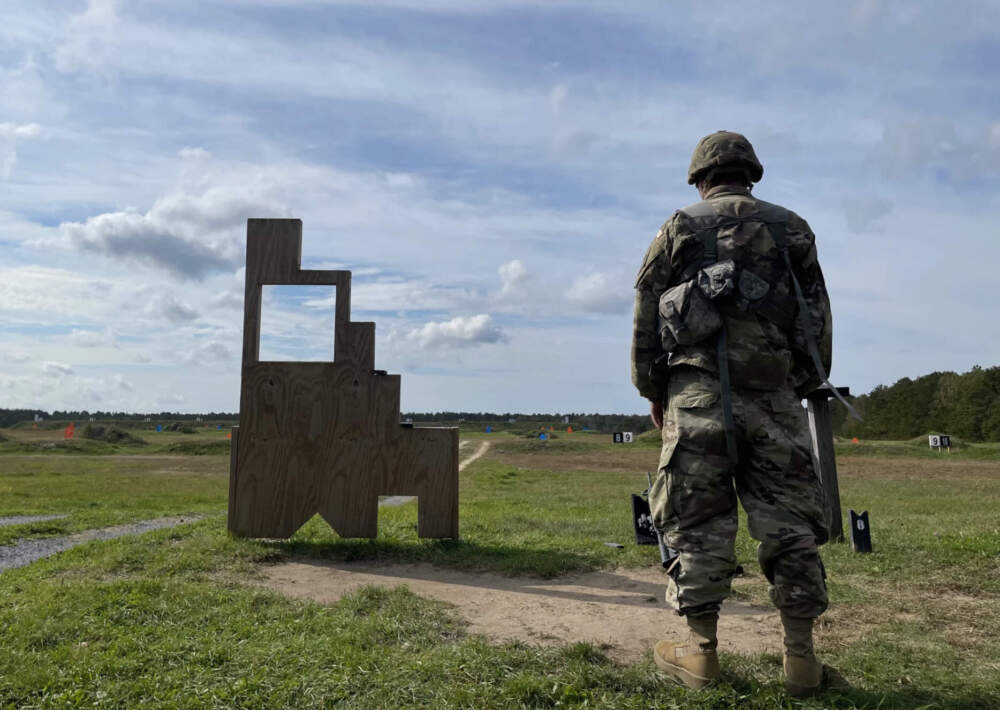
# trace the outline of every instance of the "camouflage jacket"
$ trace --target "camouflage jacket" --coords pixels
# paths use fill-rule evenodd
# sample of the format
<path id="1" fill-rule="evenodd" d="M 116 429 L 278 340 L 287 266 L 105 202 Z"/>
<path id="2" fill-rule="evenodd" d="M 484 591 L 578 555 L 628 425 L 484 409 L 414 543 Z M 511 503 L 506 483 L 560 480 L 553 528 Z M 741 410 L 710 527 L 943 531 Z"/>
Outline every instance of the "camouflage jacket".
<path id="1" fill-rule="evenodd" d="M 769 298 L 788 314 L 785 318 L 768 317 L 724 303 L 720 306 L 728 337 L 728 357 L 732 385 L 753 389 L 774 390 L 792 386 L 800 397 L 821 385 L 810 356 L 806 337 L 795 315 L 799 308 L 792 281 L 770 226 L 752 217 L 769 210 L 782 209 L 753 197 L 748 189 L 732 186 L 718 186 L 707 192 L 706 201 L 718 216 L 745 219 L 722 227 L 717 231 L 718 260 L 733 259 L 739 268 L 752 271 L 770 284 Z M 652 400 L 664 400 L 670 366 L 687 365 L 718 372 L 715 340 L 675 348 L 668 354 L 662 350 L 658 317 L 659 298 L 665 290 L 694 277 L 703 264 L 705 248 L 695 224 L 684 210 L 677 211 L 661 228 L 645 256 L 637 277 L 631 362 L 632 380 L 642 396 Z M 816 253 L 815 238 L 805 220 L 788 210 L 783 232 L 791 262 L 809 308 L 815 341 L 827 373 L 831 365 L 832 339 L 832 318 L 828 296 Z"/>

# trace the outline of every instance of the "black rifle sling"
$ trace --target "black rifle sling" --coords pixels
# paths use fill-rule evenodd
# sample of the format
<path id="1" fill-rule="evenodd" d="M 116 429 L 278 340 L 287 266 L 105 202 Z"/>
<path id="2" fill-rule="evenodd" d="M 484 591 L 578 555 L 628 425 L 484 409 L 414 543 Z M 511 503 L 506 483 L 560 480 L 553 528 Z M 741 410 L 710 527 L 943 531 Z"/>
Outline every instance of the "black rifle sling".
<path id="1" fill-rule="evenodd" d="M 809 354 L 817 373 L 823 384 L 845 407 L 850 415 L 859 421 L 864 421 L 857 412 L 830 381 L 823 365 L 816 341 L 810 310 L 792 265 L 785 235 L 785 222 L 767 224 L 773 240 L 780 251 L 790 275 L 799 305 L 798 314 L 799 326 L 803 330 Z"/>
<path id="2" fill-rule="evenodd" d="M 732 395 L 729 374 L 728 360 L 727 337 L 725 323 L 717 337 L 717 357 L 721 397 L 725 429 L 727 452 L 730 459 L 735 464 L 738 460 L 738 451 L 735 436 L 735 426 L 732 403 Z"/>
<path id="3" fill-rule="evenodd" d="M 716 344 L 718 373 L 728 456 L 733 463 L 738 462 L 738 452 L 735 435 L 735 424 L 733 412 L 731 384 L 729 375 L 727 337 L 725 323 L 723 318 L 723 325 L 718 335 Z M 718 228 L 703 230 L 699 235 L 702 241 L 703 249 L 702 267 L 708 266 L 715 263 L 718 259 L 717 237 Z"/>

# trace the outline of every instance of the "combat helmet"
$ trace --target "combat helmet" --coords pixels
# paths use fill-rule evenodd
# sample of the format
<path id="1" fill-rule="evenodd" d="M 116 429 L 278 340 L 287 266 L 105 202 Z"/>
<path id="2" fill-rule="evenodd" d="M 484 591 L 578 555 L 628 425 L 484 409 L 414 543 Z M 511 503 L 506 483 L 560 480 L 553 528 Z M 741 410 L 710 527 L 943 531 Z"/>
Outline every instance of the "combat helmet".
<path id="1" fill-rule="evenodd" d="M 695 184 L 709 170 L 725 165 L 745 167 L 752 182 L 757 182 L 762 178 L 763 168 L 757 157 L 751 144 L 746 137 L 739 133 L 724 131 L 718 131 L 702 138 L 698 143 L 693 153 L 688 173 L 688 184 Z"/>

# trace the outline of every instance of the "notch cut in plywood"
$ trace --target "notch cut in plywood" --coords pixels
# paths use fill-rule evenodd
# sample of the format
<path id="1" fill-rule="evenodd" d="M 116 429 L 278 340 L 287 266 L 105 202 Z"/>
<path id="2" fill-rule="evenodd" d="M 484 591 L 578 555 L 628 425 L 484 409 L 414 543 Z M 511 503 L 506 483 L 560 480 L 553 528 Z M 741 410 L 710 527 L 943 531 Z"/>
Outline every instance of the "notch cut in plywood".
<path id="1" fill-rule="evenodd" d="M 400 377 L 374 370 L 374 323 L 350 322 L 350 271 L 309 271 L 300 268 L 302 222 L 290 219 L 254 219 L 248 220 L 244 334 L 239 425 L 232 434 L 228 530 L 240 536 L 287 538 L 317 512 L 343 537 L 376 537 L 379 495 L 405 495 L 418 497 L 418 536 L 458 538 L 458 428 L 407 428 L 400 425 Z M 303 285 L 332 285 L 336 287 L 333 362 L 263 362 L 259 359 L 262 287 L 266 284 Z"/>

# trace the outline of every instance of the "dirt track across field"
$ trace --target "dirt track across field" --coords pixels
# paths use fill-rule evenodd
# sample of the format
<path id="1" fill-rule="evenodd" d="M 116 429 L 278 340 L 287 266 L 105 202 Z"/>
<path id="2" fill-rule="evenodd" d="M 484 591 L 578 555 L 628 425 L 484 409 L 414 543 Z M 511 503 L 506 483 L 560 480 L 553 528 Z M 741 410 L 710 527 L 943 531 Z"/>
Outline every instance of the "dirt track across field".
<path id="1" fill-rule="evenodd" d="M 517 640 L 534 644 L 560 644 L 584 641 L 603 645 L 608 656 L 619 662 L 636 662 L 658 639 L 686 634 L 686 624 L 663 603 L 665 573 L 656 568 L 589 572 L 546 579 L 444 569 L 425 564 L 338 563 L 313 560 L 301 560 L 264 568 L 264 585 L 292 597 L 330 604 L 368 584 L 392 588 L 404 585 L 417 595 L 454 604 L 471 634 L 481 634 L 495 641 Z M 774 609 L 727 601 L 720 620 L 720 649 L 752 653 L 780 650 L 780 622 Z"/>

